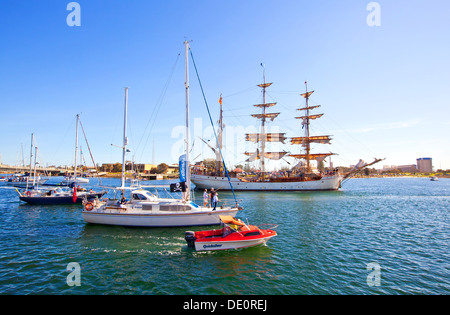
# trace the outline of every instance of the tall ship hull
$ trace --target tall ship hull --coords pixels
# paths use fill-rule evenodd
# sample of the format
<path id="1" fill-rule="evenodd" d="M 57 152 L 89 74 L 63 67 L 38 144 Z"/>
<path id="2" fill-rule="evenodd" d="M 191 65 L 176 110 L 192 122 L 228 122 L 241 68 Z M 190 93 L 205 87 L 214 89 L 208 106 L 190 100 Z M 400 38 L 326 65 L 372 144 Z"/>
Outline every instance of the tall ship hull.
<path id="1" fill-rule="evenodd" d="M 310 180 L 301 180 L 294 178 L 291 179 L 287 178 L 282 178 L 277 181 L 256 181 L 254 182 L 244 180 L 246 179 L 232 178 L 230 180 L 235 191 L 329 191 L 338 190 L 344 177 L 341 175 L 334 175 L 330 176 L 325 176 L 320 179 Z M 212 188 L 224 191 L 231 190 L 227 177 L 222 177 L 199 175 L 191 175 L 191 179 L 197 189 L 210 189 Z"/>

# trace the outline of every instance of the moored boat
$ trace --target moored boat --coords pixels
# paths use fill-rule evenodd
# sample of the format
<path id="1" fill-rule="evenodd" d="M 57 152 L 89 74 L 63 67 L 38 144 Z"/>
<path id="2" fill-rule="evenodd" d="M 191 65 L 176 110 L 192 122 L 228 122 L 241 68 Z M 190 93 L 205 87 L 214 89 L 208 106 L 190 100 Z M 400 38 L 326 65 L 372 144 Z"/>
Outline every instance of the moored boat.
<path id="1" fill-rule="evenodd" d="M 231 216 L 220 216 L 222 224 L 222 229 L 193 232 L 191 231 L 185 231 L 185 239 L 188 243 L 188 247 L 193 248 L 197 251 L 209 251 L 235 249 L 250 247 L 266 244 L 269 239 L 277 235 L 275 231 L 276 225 L 271 225 L 273 229 L 261 229 L 257 226 L 245 224 L 242 220 L 237 219 Z"/>
<path id="2" fill-rule="evenodd" d="M 311 122 L 322 117 L 324 114 L 313 114 L 312 111 L 320 107 L 320 105 L 310 105 L 309 100 L 314 91 L 309 91 L 305 81 L 306 92 L 300 95 L 306 100 L 306 105 L 298 110 L 305 114 L 295 118 L 300 120 L 305 133 L 302 137 L 289 137 L 284 133 L 270 133 L 266 132 L 267 123 L 277 118 L 281 113 L 267 113 L 268 109 L 274 107 L 278 103 L 266 102 L 266 89 L 270 87 L 273 83 L 266 83 L 264 74 L 264 84 L 257 85 L 262 89 L 263 103 L 254 106 L 261 109 L 261 113 L 253 114 L 252 117 L 261 120 L 261 133 L 246 134 L 246 141 L 252 142 L 258 145 L 256 152 L 244 152 L 248 159 L 244 162 L 248 163 L 259 161 L 260 165 L 256 173 L 252 174 L 243 172 L 231 178 L 232 186 L 235 191 L 320 191 L 339 190 L 343 182 L 369 166 L 378 163 L 382 159 L 376 159 L 370 164 L 363 163 L 349 173 L 343 174 L 339 169 L 331 167 L 327 170 L 319 171 L 319 164 L 323 164 L 326 158 L 338 154 L 332 153 L 312 153 L 312 144 L 320 144 L 324 145 L 331 144 L 332 135 L 310 135 L 310 128 Z M 192 177 L 192 182 L 196 185 L 196 189 L 208 189 L 212 187 L 222 190 L 230 190 L 228 180 L 223 171 L 221 161 L 216 160 L 216 170 L 212 172 L 204 167 L 195 168 Z M 280 161 L 287 158 L 294 159 L 293 167 L 289 171 L 275 172 L 267 171 L 266 160 Z M 288 139 L 291 145 L 300 145 L 305 152 L 299 154 L 295 154 L 285 151 L 272 151 L 267 147 L 272 143 L 285 143 Z M 222 139 L 218 143 L 219 149 L 222 144 Z M 221 113 L 220 125 L 223 126 Z M 317 167 L 312 166 L 314 160 Z M 222 98 L 218 101 L 222 105 Z M 220 129 L 219 134 L 224 132 Z"/>
<path id="3" fill-rule="evenodd" d="M 81 204 L 84 199 L 88 200 L 91 199 L 100 198 L 107 193 L 106 191 L 96 192 L 89 190 L 79 190 L 75 192 L 71 189 L 54 188 L 56 189 L 36 189 L 28 190 L 21 192 L 18 190 L 20 200 L 28 203 L 34 205 L 53 205 L 72 204 L 76 203 Z"/>
<path id="4" fill-rule="evenodd" d="M 131 198 L 126 201 L 125 192 L 128 188 L 125 185 L 125 157 L 127 150 L 128 141 L 127 134 L 127 118 L 128 88 L 125 88 L 124 127 L 122 154 L 122 186 L 117 188 L 122 191 L 122 199 L 102 200 L 96 200 L 92 203 L 85 203 L 82 215 L 84 220 L 88 223 L 124 226 L 155 227 L 173 227 L 207 225 L 216 225 L 220 223 L 219 215 L 236 215 L 239 210 L 243 210 L 237 204 L 233 207 L 222 207 L 219 209 L 207 207 L 202 207 L 191 201 L 190 190 L 189 145 L 189 90 L 188 57 L 189 45 L 187 41 L 185 42 L 186 56 L 186 79 L 185 83 L 186 93 L 186 146 L 183 161 L 180 165 L 183 165 L 184 171 L 180 171 L 180 179 L 181 183 L 176 183 L 182 193 L 182 198 L 163 199 L 156 196 L 147 191 L 135 189 L 131 191 Z"/>

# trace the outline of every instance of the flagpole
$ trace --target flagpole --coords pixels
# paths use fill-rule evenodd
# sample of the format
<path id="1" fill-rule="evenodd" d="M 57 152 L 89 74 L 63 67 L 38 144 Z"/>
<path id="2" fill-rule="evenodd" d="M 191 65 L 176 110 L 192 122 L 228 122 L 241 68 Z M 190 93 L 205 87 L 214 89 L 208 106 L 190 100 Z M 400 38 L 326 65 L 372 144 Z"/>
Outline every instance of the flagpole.
<path id="1" fill-rule="evenodd" d="M 189 126 L 189 67 L 188 63 L 189 63 L 188 57 L 189 47 L 189 41 L 186 40 L 184 43 L 185 45 L 185 76 L 186 110 L 186 132 L 185 134 L 186 148 L 185 152 L 186 156 L 186 185 L 185 200 L 187 203 L 190 199 L 190 187 L 191 185 L 190 181 L 191 179 L 190 168 L 189 145 L 190 141 Z"/>

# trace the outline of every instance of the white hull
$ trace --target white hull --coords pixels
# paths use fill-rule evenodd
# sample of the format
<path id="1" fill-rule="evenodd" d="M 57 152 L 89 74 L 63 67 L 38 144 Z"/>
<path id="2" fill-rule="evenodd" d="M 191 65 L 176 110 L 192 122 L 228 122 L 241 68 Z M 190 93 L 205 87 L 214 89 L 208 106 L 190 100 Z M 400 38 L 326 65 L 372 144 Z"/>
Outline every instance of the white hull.
<path id="1" fill-rule="evenodd" d="M 6 182 L 6 185 L 12 186 L 20 188 L 33 187 L 33 181 L 31 178 L 30 180 L 14 181 L 10 181 Z M 36 179 L 34 183 L 34 186 L 36 186 L 44 184 L 48 179 Z"/>
<path id="2" fill-rule="evenodd" d="M 241 181 L 237 178 L 231 178 L 231 183 L 235 191 L 310 191 L 333 190 L 338 190 L 343 179 L 342 175 L 334 175 L 332 176 L 325 176 L 320 180 L 289 182 L 247 182 Z M 195 184 L 197 189 L 209 189 L 213 188 L 217 190 L 231 190 L 227 177 L 219 177 L 191 174 L 191 181 Z"/>
<path id="3" fill-rule="evenodd" d="M 64 184 L 68 184 L 73 183 L 80 184 L 89 183 L 89 178 L 79 177 L 75 178 L 77 179 L 71 178 L 66 178 L 60 183 Z"/>
<path id="4" fill-rule="evenodd" d="M 87 223 L 109 225 L 143 227 L 184 227 L 191 226 L 214 225 L 220 224 L 219 215 L 228 215 L 235 216 L 239 210 L 216 211 L 213 212 L 209 211 L 178 214 L 174 213 L 166 214 L 138 214 L 114 212 L 106 213 L 82 211 L 83 218 Z"/>
<path id="5" fill-rule="evenodd" d="M 145 196 L 147 200 L 133 200 L 122 205 L 117 200 L 108 200 L 105 202 L 95 201 L 93 209 L 89 211 L 84 208 L 82 212 L 83 219 L 88 223 L 110 225 L 144 227 L 179 227 L 209 225 L 220 225 L 220 215 L 226 215 L 235 216 L 239 210 L 238 208 L 219 208 L 216 210 L 199 206 L 192 202 L 185 202 L 181 200 L 173 199 L 160 199 L 153 197 L 147 192 L 141 191 L 133 191 L 132 195 L 136 195 L 140 192 L 140 196 Z"/>
<path id="6" fill-rule="evenodd" d="M 250 247 L 265 244 L 272 237 L 267 237 L 265 238 L 248 240 L 232 241 L 220 241 L 216 242 L 208 241 L 204 242 L 200 241 L 195 241 L 195 247 L 196 251 L 208 251 L 223 250 L 236 249 Z"/>

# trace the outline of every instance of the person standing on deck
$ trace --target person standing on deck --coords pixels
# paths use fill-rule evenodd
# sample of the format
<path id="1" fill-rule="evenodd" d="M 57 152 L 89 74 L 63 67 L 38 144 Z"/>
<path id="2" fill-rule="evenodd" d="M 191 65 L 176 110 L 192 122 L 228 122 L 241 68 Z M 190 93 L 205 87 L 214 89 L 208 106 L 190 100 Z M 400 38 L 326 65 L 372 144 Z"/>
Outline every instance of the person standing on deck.
<path id="1" fill-rule="evenodd" d="M 204 207 L 207 207 L 209 198 L 209 195 L 207 189 L 205 189 L 204 192 L 203 197 L 204 203 Z"/>

